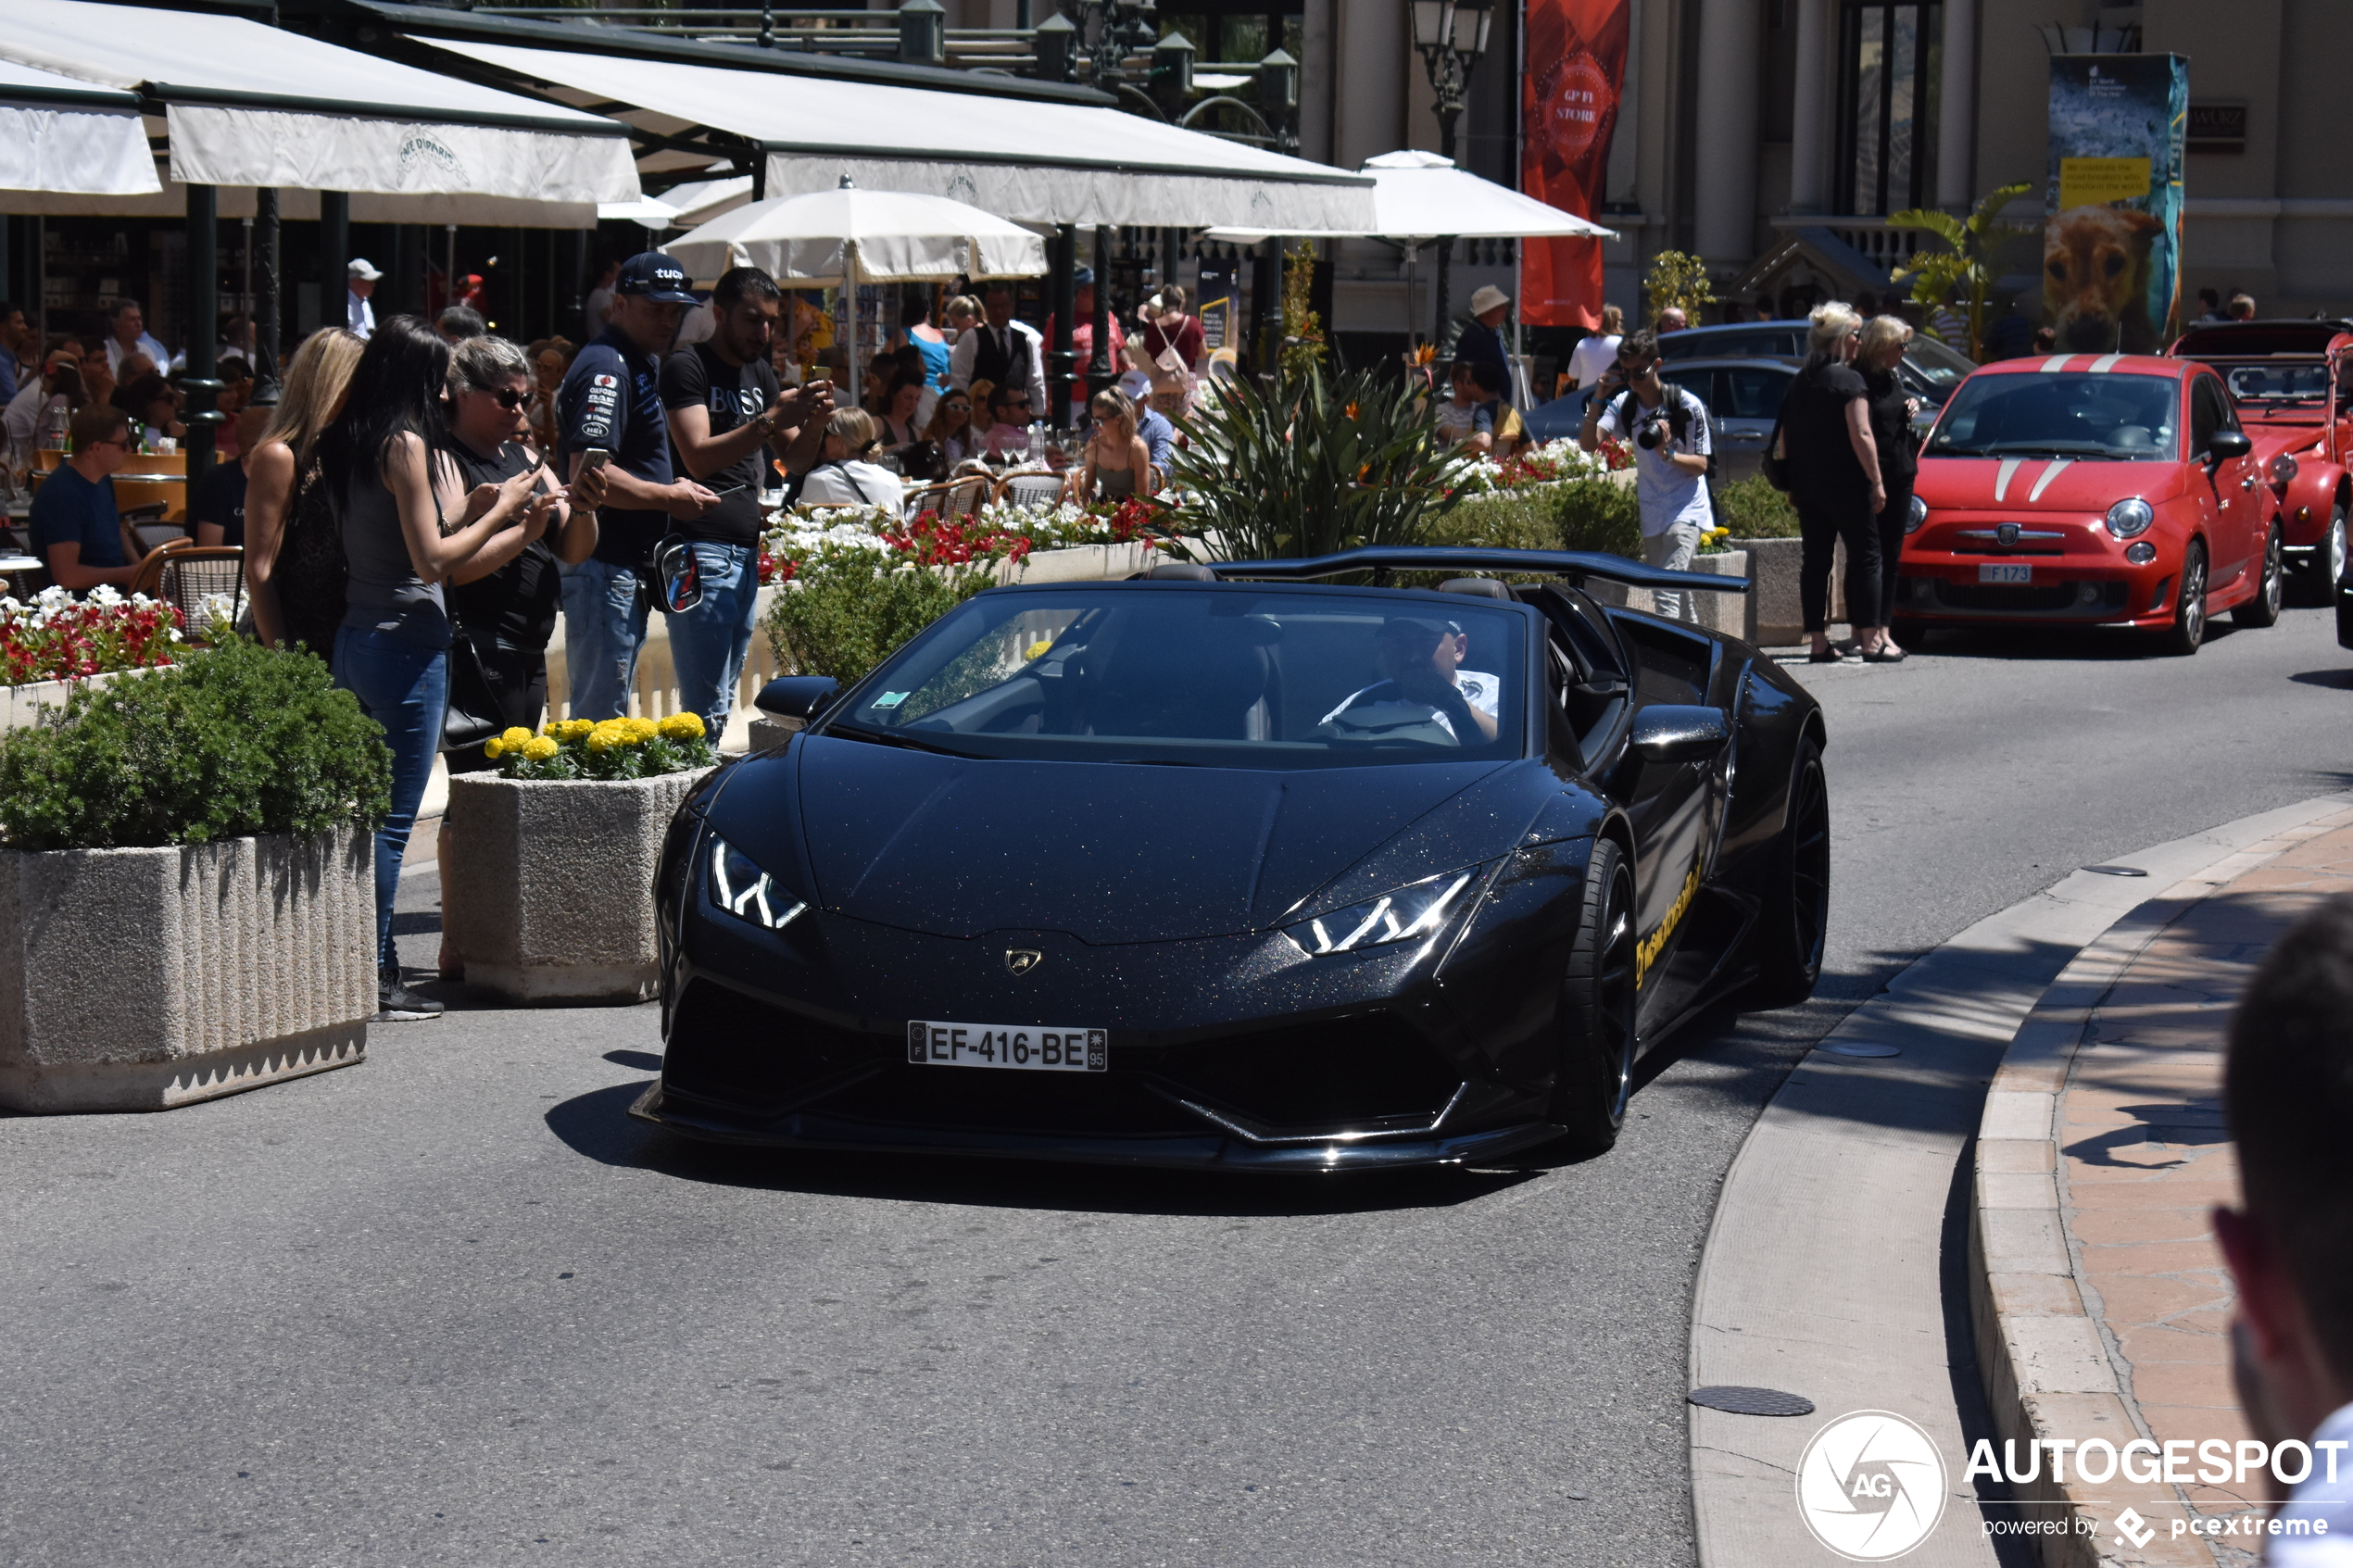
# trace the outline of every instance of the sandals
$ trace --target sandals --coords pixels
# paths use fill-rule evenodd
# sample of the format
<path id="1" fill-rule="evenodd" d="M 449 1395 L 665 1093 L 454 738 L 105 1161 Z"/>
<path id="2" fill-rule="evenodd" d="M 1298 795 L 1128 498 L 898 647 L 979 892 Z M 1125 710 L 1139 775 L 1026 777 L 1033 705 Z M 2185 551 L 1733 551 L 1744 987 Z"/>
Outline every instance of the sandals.
<path id="1" fill-rule="evenodd" d="M 1900 662 L 1907 657 L 1906 650 L 1888 645 L 1883 645 L 1880 649 L 1865 651 L 1861 656 L 1864 662 L 1880 664 Z"/>
<path id="2" fill-rule="evenodd" d="M 1836 664 L 1849 662 L 1849 656 L 1842 652 L 1836 646 L 1810 653 L 1807 659 L 1809 664 Z"/>

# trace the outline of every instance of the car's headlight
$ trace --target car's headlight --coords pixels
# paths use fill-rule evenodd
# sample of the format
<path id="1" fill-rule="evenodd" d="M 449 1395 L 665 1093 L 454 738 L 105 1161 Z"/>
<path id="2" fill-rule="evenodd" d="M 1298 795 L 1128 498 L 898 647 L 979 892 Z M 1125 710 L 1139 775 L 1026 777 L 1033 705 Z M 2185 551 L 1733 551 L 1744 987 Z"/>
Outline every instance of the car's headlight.
<path id="1" fill-rule="evenodd" d="M 740 851 L 715 834 L 710 838 L 708 884 L 712 903 L 724 911 L 768 930 L 780 930 L 808 908 Z"/>
<path id="2" fill-rule="evenodd" d="M 2274 483 L 2284 485 L 2293 482 L 2299 470 L 2299 466 L 2294 454 L 2283 452 L 2273 458 L 2270 466 L 2270 474 Z"/>
<path id="3" fill-rule="evenodd" d="M 1924 500 L 1915 494 L 1909 500 L 1904 532 L 1907 534 L 1915 533 L 1924 524 L 1928 515 L 1928 509 Z"/>
<path id="4" fill-rule="evenodd" d="M 2106 526 L 2114 536 L 2121 539 L 2132 538 L 2145 532 L 2153 524 L 2154 512 L 2145 501 L 2135 497 L 2117 501 L 2106 515 Z"/>
<path id="5" fill-rule="evenodd" d="M 1304 922 L 1284 928 L 1285 934 L 1311 956 L 1356 950 L 1424 937 L 1439 930 L 1458 904 L 1458 897 L 1475 882 L 1480 869 L 1476 867 L 1427 879 Z"/>

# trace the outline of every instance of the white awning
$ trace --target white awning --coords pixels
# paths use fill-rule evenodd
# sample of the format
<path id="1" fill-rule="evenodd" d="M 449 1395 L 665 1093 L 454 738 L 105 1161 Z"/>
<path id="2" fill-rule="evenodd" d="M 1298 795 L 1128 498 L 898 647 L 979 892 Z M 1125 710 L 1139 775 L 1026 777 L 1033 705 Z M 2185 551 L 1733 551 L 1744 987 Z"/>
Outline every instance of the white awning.
<path id="1" fill-rule="evenodd" d="M 598 222 L 598 204 L 541 201 L 482 194 L 401 195 L 360 192 L 349 195 L 348 211 L 351 221 L 360 223 L 406 223 L 563 230 L 587 230 Z M 161 174 L 161 185 L 135 194 L 93 194 L 6 191 L 0 193 L 0 209 L 14 215 L 82 216 L 179 219 L 185 217 L 187 186 L 151 162 L 151 175 Z M 251 218 L 258 212 L 253 186 L 217 186 L 216 216 L 224 221 Z M 316 191 L 281 189 L 280 217 L 288 221 L 313 221 L 319 218 L 320 197 Z"/>
<path id="2" fill-rule="evenodd" d="M 947 196 L 1009 219 L 1045 223 L 1197 227 L 1218 225 L 1362 230 L 1373 220 L 1369 179 L 1110 108 L 421 36 L 415 40 L 490 65 L 664 135 L 706 126 L 751 141 L 766 154 L 766 195 L 773 197 L 834 189 L 845 174 L 862 186 Z"/>
<path id="3" fill-rule="evenodd" d="M 1217 228 L 1208 237 L 1228 243 L 1252 244 L 1275 234 L 1311 238 L 1378 237 L 1409 242 L 1445 238 L 1618 237 L 1613 231 L 1463 169 L 1440 155 L 1409 150 L 1367 158 L 1362 169 L 1376 181 L 1375 222 L 1362 228 L 1315 229 L 1252 225 Z"/>
<path id="4" fill-rule="evenodd" d="M 136 98 L 128 93 L 95 88 L 90 82 L 0 59 L 0 190 L 114 194 L 154 193 L 160 189 Z"/>
<path id="5" fill-rule="evenodd" d="M 635 199 L 640 192 L 624 129 L 605 118 L 478 86 L 238 18 L 67 0 L 7 0 L 0 28 L 0 58 L 105 86 L 130 90 L 164 106 L 173 179 L 185 183 L 419 195 L 473 194 L 578 204 Z"/>

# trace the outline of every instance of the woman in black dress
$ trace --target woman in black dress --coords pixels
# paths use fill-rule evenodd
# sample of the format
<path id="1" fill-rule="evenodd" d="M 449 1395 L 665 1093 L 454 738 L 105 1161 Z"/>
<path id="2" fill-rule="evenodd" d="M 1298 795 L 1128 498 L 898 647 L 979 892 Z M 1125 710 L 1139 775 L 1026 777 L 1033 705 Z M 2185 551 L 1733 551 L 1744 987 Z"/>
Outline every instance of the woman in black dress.
<path id="1" fill-rule="evenodd" d="M 1882 621 L 1894 621 L 1903 540 L 1906 534 L 1918 469 L 1913 420 L 1920 409 L 1919 400 L 1906 390 L 1898 368 L 1914 330 L 1899 316 L 1881 314 L 1865 323 L 1855 360 L 1867 387 L 1871 432 L 1886 498 L 1877 516 L 1881 573 L 1880 599 Z M 1902 656 L 1890 638 L 1881 638 L 1881 650 Z"/>
<path id="2" fill-rule="evenodd" d="M 1801 606 L 1812 646 L 1811 663 L 1840 662 L 1827 636 L 1830 576 L 1838 543 L 1846 545 L 1846 605 L 1858 652 L 1866 661 L 1887 663 L 1904 656 L 1887 647 L 1879 603 L 1881 571 L 1876 517 L 1886 497 L 1869 421 L 1868 388 L 1851 364 L 1861 334 L 1861 320 L 1850 307 L 1833 301 L 1812 311 L 1808 358 L 1789 395 L 1782 421 L 1782 446 L 1802 534 Z"/>

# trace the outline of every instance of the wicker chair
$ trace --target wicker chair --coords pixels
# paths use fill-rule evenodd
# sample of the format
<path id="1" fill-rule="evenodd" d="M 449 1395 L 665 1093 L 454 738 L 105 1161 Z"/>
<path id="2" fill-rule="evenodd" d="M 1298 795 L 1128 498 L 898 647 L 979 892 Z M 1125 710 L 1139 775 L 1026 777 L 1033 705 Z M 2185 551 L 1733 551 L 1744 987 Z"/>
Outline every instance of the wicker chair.
<path id="1" fill-rule="evenodd" d="M 910 491 L 905 497 L 902 515 L 907 519 L 915 519 L 929 511 L 937 514 L 943 520 L 950 520 L 957 515 L 951 508 L 957 487 L 950 483 L 935 483 Z"/>
<path id="2" fill-rule="evenodd" d="M 947 487 L 950 495 L 942 515 L 952 520 L 960 520 L 976 513 L 989 499 L 994 488 L 993 478 L 984 475 L 968 475 L 952 481 Z"/>
<path id="3" fill-rule="evenodd" d="M 176 540 L 148 554 L 131 585 L 131 592 L 162 599 L 179 609 L 184 628 L 192 633 L 203 629 L 203 601 L 216 595 L 230 598 L 229 618 L 235 621 L 243 609 L 244 552 L 240 546 L 200 546 Z"/>
<path id="4" fill-rule="evenodd" d="M 1038 510 L 1050 508 L 1058 503 L 1064 492 L 1065 476 L 1048 470 L 1021 470 L 1009 472 L 999 481 L 993 498 L 996 503 L 1008 504 L 1024 510 Z"/>

